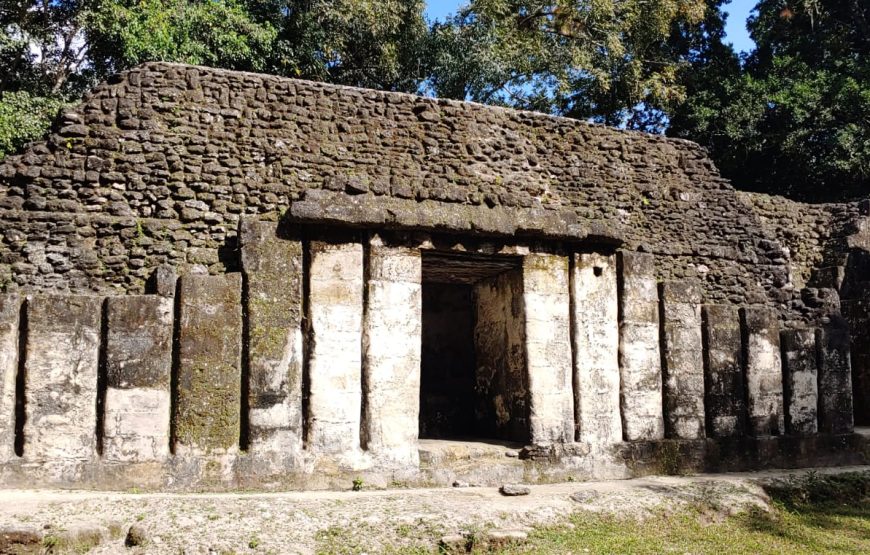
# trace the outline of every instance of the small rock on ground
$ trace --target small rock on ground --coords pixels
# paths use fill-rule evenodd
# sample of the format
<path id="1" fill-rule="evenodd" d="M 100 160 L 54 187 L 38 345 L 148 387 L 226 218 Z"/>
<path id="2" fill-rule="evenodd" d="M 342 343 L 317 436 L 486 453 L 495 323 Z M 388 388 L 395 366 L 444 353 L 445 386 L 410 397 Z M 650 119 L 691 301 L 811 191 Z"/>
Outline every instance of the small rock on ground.
<path id="1" fill-rule="evenodd" d="M 529 487 L 523 485 L 515 484 L 505 484 L 500 487 L 499 491 L 502 495 L 509 496 L 519 496 L 528 495 L 531 491 Z"/>
<path id="2" fill-rule="evenodd" d="M 142 527 L 134 524 L 130 526 L 125 539 L 125 546 L 128 547 L 142 546 L 146 544 L 148 540 L 147 535 Z"/>

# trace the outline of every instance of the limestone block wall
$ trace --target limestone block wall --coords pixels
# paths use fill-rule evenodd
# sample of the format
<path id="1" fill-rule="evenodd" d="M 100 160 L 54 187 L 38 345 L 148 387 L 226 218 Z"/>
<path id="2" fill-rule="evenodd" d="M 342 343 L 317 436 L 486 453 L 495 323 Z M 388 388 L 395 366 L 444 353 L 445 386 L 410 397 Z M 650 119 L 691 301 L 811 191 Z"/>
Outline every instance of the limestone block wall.
<path id="1" fill-rule="evenodd" d="M 618 130 L 567 119 L 465 103 L 174 64 L 150 63 L 123 73 L 94 89 L 80 104 L 62 114 L 49 137 L 0 162 L 0 279 L 7 290 L 74 292 L 143 292 L 147 278 L 161 264 L 173 265 L 181 274 L 204 269 L 213 274 L 239 270 L 237 223 L 246 214 L 274 220 L 313 192 L 333 192 L 382 204 L 398 200 L 442 212 L 452 228 L 504 233 L 502 226 L 492 224 L 500 210 L 515 213 L 524 234 L 546 236 L 539 222 L 554 220 L 559 232 L 605 233 L 622 238 L 631 250 L 642 249 L 659 257 L 658 279 L 698 279 L 706 303 L 782 303 L 791 271 L 778 230 L 765 226 L 757 211 L 741 200 L 698 145 L 687 141 Z M 480 217 L 469 218 L 469 209 L 479 209 Z"/>
<path id="2" fill-rule="evenodd" d="M 123 487 L 132 480 L 158 488 L 184 488 L 287 485 L 306 487 L 364 472 L 382 481 L 449 482 L 462 469 L 440 469 L 419 438 L 424 297 L 427 252 L 450 253 L 455 267 L 435 269 L 473 283 L 471 299 L 478 315 L 472 330 L 478 367 L 487 369 L 477 393 L 484 402 L 477 417 L 490 420 L 479 441 L 516 441 L 518 467 L 529 480 L 579 471 L 590 477 L 625 476 L 655 468 L 657 453 L 670 443 L 713 468 L 747 468 L 829 447 L 844 460 L 855 461 L 848 330 L 840 320 L 820 328 L 782 329 L 774 311 L 763 306 L 704 305 L 696 283 L 655 282 L 655 256 L 567 243 L 508 246 L 399 233 L 352 232 L 252 221 L 241 225 L 243 273 L 169 276 L 154 295 L 98 296 L 0 296 L 0 483 Z M 813 464 L 805 457 L 792 464 Z"/>

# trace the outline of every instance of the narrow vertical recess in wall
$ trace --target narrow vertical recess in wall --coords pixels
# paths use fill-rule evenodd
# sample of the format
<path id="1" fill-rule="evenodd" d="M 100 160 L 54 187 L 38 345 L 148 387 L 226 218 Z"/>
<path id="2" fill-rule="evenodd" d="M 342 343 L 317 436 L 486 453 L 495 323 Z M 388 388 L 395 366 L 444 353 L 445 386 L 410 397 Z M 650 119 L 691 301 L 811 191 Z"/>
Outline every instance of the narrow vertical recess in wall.
<path id="1" fill-rule="evenodd" d="M 705 409 L 704 413 L 705 427 L 705 432 L 708 438 L 714 428 L 712 418 L 712 413 L 709 408 L 711 404 L 709 396 L 712 386 L 711 376 L 710 349 L 710 335 L 708 314 L 706 308 L 702 306 L 701 312 L 702 352 L 702 362 L 704 385 L 704 403 Z"/>
<path id="2" fill-rule="evenodd" d="M 781 330 L 779 334 L 780 366 L 781 380 L 783 392 L 783 401 L 784 421 L 785 429 L 790 431 L 793 427 L 791 418 L 790 401 L 792 398 L 792 392 L 791 381 L 788 376 L 790 372 L 789 367 L 789 362 L 787 356 L 787 347 L 784 335 L 785 330 Z M 818 350 L 818 336 L 816 333 L 815 338 L 816 347 L 814 354 L 818 362 L 817 352 Z M 784 434 L 785 430 L 781 430 L 780 435 Z M 817 382 L 818 380 L 818 371 L 817 373 Z"/>
<path id="3" fill-rule="evenodd" d="M 310 269 L 311 265 L 310 240 L 305 237 L 301 237 L 302 247 L 302 305 L 301 309 L 302 319 L 301 325 L 302 331 L 302 396 L 301 400 L 302 420 L 302 437 L 303 449 L 307 448 L 309 440 L 310 420 L 310 359 L 314 338 L 312 337 L 310 307 L 311 275 Z"/>
<path id="4" fill-rule="evenodd" d="M 659 347 L 661 374 L 661 382 L 662 408 L 663 420 L 665 431 L 665 438 L 673 438 L 674 432 L 669 424 L 668 414 L 669 410 L 667 401 L 668 393 L 668 386 L 667 386 L 669 370 L 667 363 L 667 356 L 666 352 L 667 348 L 665 321 L 665 312 L 664 283 L 657 283 L 658 301 Z"/>
<path id="5" fill-rule="evenodd" d="M 103 452 L 103 444 L 105 425 L 105 407 L 107 383 L 107 364 L 108 342 L 108 298 L 104 298 L 101 304 L 100 333 L 98 355 L 97 378 L 95 435 L 96 443 L 96 451 L 98 456 L 102 456 Z"/>
<path id="6" fill-rule="evenodd" d="M 361 237 L 363 249 L 363 261 L 362 318 L 362 331 L 360 335 L 361 371 L 360 382 L 361 386 L 360 425 L 359 435 L 361 450 L 368 450 L 369 436 L 367 431 L 368 397 L 368 366 L 366 353 L 367 339 L 367 332 L 369 317 L 369 285 L 371 277 L 370 261 L 371 255 L 371 235 Z"/>
<path id="7" fill-rule="evenodd" d="M 822 429 L 820 415 L 822 415 L 824 410 L 822 405 L 823 401 L 821 384 L 822 370 L 820 366 L 823 359 L 822 341 L 821 334 L 821 329 L 814 330 L 814 350 L 813 354 L 816 362 L 816 389 L 817 393 L 816 400 L 816 417 L 817 431 L 821 433 Z M 790 411 L 785 405 L 788 398 L 784 393 L 784 404 L 785 416 L 787 419 Z M 785 368 L 787 359 L 783 355 L 782 362 L 782 367 Z M 855 411 L 853 398 L 853 420 Z M 851 358 L 851 348 L 850 350 L 850 360 Z M 785 385 L 786 380 L 782 381 Z"/>
<path id="8" fill-rule="evenodd" d="M 741 308 L 739 311 L 739 321 L 741 342 L 740 367 L 741 387 L 739 393 L 741 395 L 740 404 L 740 410 L 738 416 L 738 427 L 741 435 L 749 434 L 749 419 L 748 386 L 747 372 L 748 360 L 749 338 L 749 329 L 746 320 L 746 315 L 745 310 Z"/>
<path id="9" fill-rule="evenodd" d="M 622 346 L 622 324 L 624 317 L 624 309 L 623 305 L 624 301 L 624 262 L 619 250 L 616 254 L 617 306 L 617 325 L 618 363 L 617 365 L 619 373 L 619 398 L 620 420 L 622 428 L 623 441 L 629 441 L 625 427 L 624 420 L 624 408 L 622 370 L 623 365 Z"/>
<path id="10" fill-rule="evenodd" d="M 181 313 L 181 289 L 179 286 L 179 279 L 176 279 L 175 285 L 173 329 L 172 338 L 170 383 L 170 428 L 169 449 L 171 454 L 175 455 L 177 435 L 179 375 L 180 367 L 180 335 Z"/>
<path id="11" fill-rule="evenodd" d="M 571 365 L 573 408 L 575 417 L 574 428 L 574 441 L 579 441 L 581 432 L 582 424 L 580 417 L 579 405 L 580 401 L 579 396 L 580 389 L 579 378 L 577 370 L 578 356 L 577 334 L 578 330 L 578 325 L 576 313 L 575 284 L 575 253 L 569 251 L 568 256 L 568 267 L 569 277 L 568 281 L 569 293 L 569 325 L 571 356 Z"/>
<path id="12" fill-rule="evenodd" d="M 247 272 L 242 272 L 241 308 L 242 312 L 242 345 L 240 399 L 239 449 L 243 452 L 248 451 L 250 444 L 250 420 L 249 416 L 250 406 L 250 378 L 251 374 L 250 363 L 250 335 L 249 282 Z"/>
<path id="13" fill-rule="evenodd" d="M 26 367 L 26 350 L 28 330 L 28 302 L 25 298 L 21 304 L 20 309 L 18 344 L 18 365 L 15 386 L 15 396 L 14 451 L 15 455 L 19 457 L 23 456 L 25 442 L 24 429 L 26 418 L 26 400 L 25 389 Z"/>

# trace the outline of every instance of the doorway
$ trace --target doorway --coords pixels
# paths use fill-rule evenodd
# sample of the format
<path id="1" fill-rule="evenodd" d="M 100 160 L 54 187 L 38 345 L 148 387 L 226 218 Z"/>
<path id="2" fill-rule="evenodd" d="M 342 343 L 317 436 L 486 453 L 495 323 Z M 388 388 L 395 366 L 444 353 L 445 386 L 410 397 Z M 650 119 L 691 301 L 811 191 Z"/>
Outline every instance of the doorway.
<path id="1" fill-rule="evenodd" d="M 422 343 L 420 409 L 420 437 L 426 439 L 487 439 L 524 442 L 529 438 L 529 396 L 525 354 L 521 256 L 490 256 L 451 252 L 424 252 L 422 280 Z"/>

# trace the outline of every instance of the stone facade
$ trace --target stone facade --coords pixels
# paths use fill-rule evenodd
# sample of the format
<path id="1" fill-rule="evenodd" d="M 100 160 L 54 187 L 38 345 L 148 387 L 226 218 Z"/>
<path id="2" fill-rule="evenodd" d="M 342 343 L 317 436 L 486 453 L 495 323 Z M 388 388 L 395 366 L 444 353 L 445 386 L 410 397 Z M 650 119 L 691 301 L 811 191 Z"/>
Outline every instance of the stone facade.
<path id="1" fill-rule="evenodd" d="M 0 163 L 0 269 L 6 291 L 0 298 L 0 484 L 159 488 L 332 487 L 362 476 L 371 483 L 446 483 L 468 476 L 474 446 L 453 465 L 443 453 L 470 438 L 505 447 L 510 455 L 473 480 L 624 477 L 662 470 L 664 453 L 681 452 L 680 465 L 693 471 L 862 462 L 868 450 L 853 425 L 870 422 L 870 353 L 864 344 L 870 319 L 865 272 L 870 266 L 870 206 L 855 204 L 808 206 L 732 190 L 696 144 L 524 112 L 170 64 L 148 64 L 118 76 L 63 115 L 49 138 Z"/>

